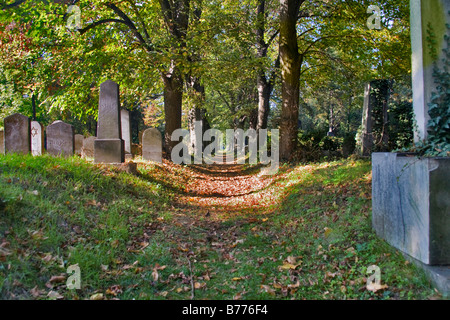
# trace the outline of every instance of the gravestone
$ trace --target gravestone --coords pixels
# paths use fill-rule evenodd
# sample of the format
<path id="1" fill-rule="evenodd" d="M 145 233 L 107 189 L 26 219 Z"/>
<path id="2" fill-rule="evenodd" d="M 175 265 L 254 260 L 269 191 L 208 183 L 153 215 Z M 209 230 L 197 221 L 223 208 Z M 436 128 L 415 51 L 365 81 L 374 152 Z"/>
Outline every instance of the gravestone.
<path id="1" fill-rule="evenodd" d="M 94 143 L 94 163 L 120 163 L 124 162 L 124 142 L 121 136 L 121 119 L 120 108 L 119 85 L 109 79 L 101 84 L 100 88 L 99 107 L 97 131 L 97 138 Z"/>
<path id="2" fill-rule="evenodd" d="M 390 244 L 407 254 L 408 259 L 424 269 L 431 282 L 445 295 L 450 295 L 450 188 L 450 157 L 420 157 L 416 154 L 386 153 L 373 153 L 372 158 L 372 225 L 378 236 L 384 239 Z M 446 24 L 450 23 L 450 0 L 410 0 L 410 9 L 412 60 L 412 72 L 413 106 L 416 125 L 415 132 L 415 142 L 426 141 L 428 133 L 427 126 L 429 120 L 428 105 L 431 101 L 431 93 L 436 90 L 433 75 L 433 68 L 435 64 L 442 70 L 444 66 L 442 49 L 446 48 L 444 35 L 449 35 Z M 428 41 L 430 28 L 435 36 L 434 46 L 437 56 L 431 55 Z"/>
<path id="3" fill-rule="evenodd" d="M 33 156 L 39 156 L 43 154 L 44 150 L 44 132 L 43 128 L 39 122 L 35 121 L 31 121 L 31 151 Z"/>
<path id="4" fill-rule="evenodd" d="M 80 134 L 75 134 L 74 138 L 75 140 L 75 149 L 74 151 L 76 155 L 81 156 L 82 149 L 84 140 L 84 136 Z"/>
<path id="5" fill-rule="evenodd" d="M 162 137 L 160 132 L 155 128 L 150 128 L 143 131 L 142 144 L 142 155 L 144 160 L 148 161 L 152 161 L 162 163 Z"/>
<path id="6" fill-rule="evenodd" d="M 4 154 L 5 153 L 4 146 L 4 131 L 2 130 L 0 130 L 0 154 Z"/>
<path id="7" fill-rule="evenodd" d="M 94 158 L 94 142 L 96 139 L 96 137 L 95 136 L 91 136 L 84 139 L 83 144 L 81 151 L 81 157 L 84 158 Z"/>
<path id="8" fill-rule="evenodd" d="M 54 122 L 48 126 L 46 131 L 47 135 L 47 152 L 52 155 L 59 156 L 73 156 L 74 152 L 74 130 L 73 126 L 62 121 L 59 120 Z"/>
<path id="9" fill-rule="evenodd" d="M 26 154 L 31 152 L 31 133 L 30 135 L 31 128 L 30 119 L 23 115 L 17 113 L 4 118 L 4 143 L 5 153 L 19 153 Z"/>
<path id="10" fill-rule="evenodd" d="M 130 118 L 130 114 L 129 110 L 121 109 L 121 125 L 122 139 L 124 140 L 124 144 L 125 158 L 128 159 L 132 159 L 131 146 L 131 127 Z"/>
<path id="11" fill-rule="evenodd" d="M 362 121 L 361 146 L 361 154 L 364 156 L 370 156 L 373 150 L 375 140 L 379 140 L 378 147 L 382 150 L 386 150 L 389 138 L 387 128 L 388 130 L 388 105 L 390 97 L 390 93 L 392 85 L 392 81 L 384 79 L 378 79 L 366 84 L 364 91 L 364 100 Z M 374 132 L 379 132 L 380 137 L 374 136 Z"/>

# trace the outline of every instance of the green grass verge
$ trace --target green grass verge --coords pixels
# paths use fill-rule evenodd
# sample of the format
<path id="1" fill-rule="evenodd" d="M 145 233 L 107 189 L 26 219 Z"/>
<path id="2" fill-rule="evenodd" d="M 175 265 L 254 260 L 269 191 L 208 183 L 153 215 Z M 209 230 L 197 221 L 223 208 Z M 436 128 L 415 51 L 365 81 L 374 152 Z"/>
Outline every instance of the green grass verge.
<path id="1" fill-rule="evenodd" d="M 400 253 L 376 237 L 371 227 L 371 166 L 369 162 L 349 160 L 303 166 L 283 166 L 279 174 L 264 192 L 269 192 L 276 201 L 266 204 L 265 214 L 252 215 L 248 212 L 225 219 L 210 220 L 196 215 L 195 207 L 175 207 L 173 200 L 183 193 L 183 166 L 171 171 L 161 166 L 139 164 L 140 173 L 138 177 L 102 166 L 96 166 L 77 158 L 34 157 L 17 155 L 0 156 L 0 299 L 88 299 L 92 297 L 111 299 L 200 299 L 423 299 L 439 297 L 427 282 L 423 272 L 407 262 Z M 373 264 L 380 268 L 381 282 L 386 288 L 373 293 L 366 288 L 367 268 Z M 81 272 L 81 290 L 72 290 L 66 287 L 67 267 L 78 264 Z"/>

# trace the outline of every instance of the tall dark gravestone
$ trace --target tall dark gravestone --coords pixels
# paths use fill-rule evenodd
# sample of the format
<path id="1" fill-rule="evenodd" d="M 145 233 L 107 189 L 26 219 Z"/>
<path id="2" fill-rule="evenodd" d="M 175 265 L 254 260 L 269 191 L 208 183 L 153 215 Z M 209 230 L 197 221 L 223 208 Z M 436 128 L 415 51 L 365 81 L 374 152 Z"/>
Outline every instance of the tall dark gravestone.
<path id="1" fill-rule="evenodd" d="M 5 153 L 19 153 L 26 154 L 31 152 L 31 126 L 30 119 L 23 115 L 17 113 L 4 118 L 4 143 Z"/>
<path id="2" fill-rule="evenodd" d="M 118 84 L 110 80 L 107 80 L 101 84 L 100 88 L 99 107 L 97 133 L 97 138 L 94 143 L 94 163 L 120 163 L 124 162 L 124 142 L 121 135 L 121 122 L 120 107 L 119 88 Z"/>

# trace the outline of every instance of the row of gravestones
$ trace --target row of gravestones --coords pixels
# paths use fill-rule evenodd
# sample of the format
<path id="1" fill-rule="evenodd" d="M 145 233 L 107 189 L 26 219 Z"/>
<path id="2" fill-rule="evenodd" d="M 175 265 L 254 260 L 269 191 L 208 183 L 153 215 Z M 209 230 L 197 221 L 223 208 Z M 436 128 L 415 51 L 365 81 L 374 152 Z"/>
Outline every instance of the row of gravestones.
<path id="1" fill-rule="evenodd" d="M 112 81 L 108 80 L 100 85 L 99 111 L 98 118 L 97 137 L 90 137 L 86 138 L 82 135 L 74 134 L 73 126 L 62 121 L 56 121 L 47 127 L 46 131 L 47 153 L 54 155 L 70 156 L 77 154 L 86 158 L 94 158 L 95 163 L 119 163 L 124 162 L 126 158 L 132 158 L 131 129 L 128 110 L 120 110 L 119 95 L 119 86 Z M 44 130 L 40 124 L 21 114 L 14 114 L 4 119 L 4 132 L 0 130 L 0 153 L 31 153 L 37 156 L 44 152 Z M 154 128 L 149 128 L 142 133 L 142 153 L 143 159 L 149 161 L 162 162 L 162 138 L 160 132 Z"/>

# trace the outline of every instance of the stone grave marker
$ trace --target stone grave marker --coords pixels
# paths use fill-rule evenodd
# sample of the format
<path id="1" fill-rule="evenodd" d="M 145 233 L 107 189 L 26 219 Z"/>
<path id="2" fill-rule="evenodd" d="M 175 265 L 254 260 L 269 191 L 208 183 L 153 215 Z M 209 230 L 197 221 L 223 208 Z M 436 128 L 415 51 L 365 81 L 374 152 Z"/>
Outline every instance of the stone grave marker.
<path id="1" fill-rule="evenodd" d="M 16 113 L 4 119 L 4 147 L 6 153 L 19 153 L 26 154 L 31 152 L 31 133 L 30 135 L 31 128 L 30 119 L 23 115 Z"/>
<path id="2" fill-rule="evenodd" d="M 46 130 L 47 134 L 47 152 L 52 155 L 59 156 L 73 156 L 74 152 L 74 130 L 73 126 L 62 121 L 58 120 L 49 125 Z"/>
<path id="3" fill-rule="evenodd" d="M 450 295 L 450 214 L 450 157 L 420 157 L 416 154 L 386 152 L 372 154 L 372 224 L 376 234 L 393 246 L 407 254 L 415 264 L 423 268 L 428 277 L 444 295 Z M 427 140 L 428 105 L 431 101 L 432 92 L 436 90 L 433 75 L 433 67 L 435 63 L 442 70 L 444 66 L 442 49 L 446 48 L 444 37 L 448 32 L 446 25 L 450 23 L 450 0 L 410 0 L 410 7 L 412 66 L 413 107 L 417 128 L 415 132 L 415 141 Z M 431 56 L 428 44 L 428 32 L 431 28 L 435 36 L 435 46 L 437 57 Z"/>
<path id="4" fill-rule="evenodd" d="M 149 161 L 153 161 L 157 162 L 162 163 L 162 137 L 160 132 L 155 128 L 150 128 L 143 131 L 142 144 L 142 155 L 144 160 Z"/>
<path id="5" fill-rule="evenodd" d="M 124 152 L 124 141 L 122 140 L 119 89 L 119 85 L 109 79 L 101 84 L 100 88 L 99 109 L 97 131 L 97 138 L 94 142 L 94 163 L 121 163 L 125 161 Z"/>
<path id="6" fill-rule="evenodd" d="M 121 109 L 121 128 L 122 138 L 124 141 L 124 145 L 125 159 L 130 160 L 134 157 L 133 156 L 131 150 L 131 129 L 130 114 L 129 110 Z"/>
<path id="7" fill-rule="evenodd" d="M 84 139 L 83 144 L 81 151 L 81 157 L 84 158 L 94 158 L 94 142 L 96 139 L 96 137 L 95 136 L 91 136 Z"/>
<path id="8" fill-rule="evenodd" d="M 75 149 L 74 151 L 76 155 L 81 156 L 82 149 L 84 140 L 84 136 L 80 134 L 75 134 L 74 138 L 75 144 Z"/>
<path id="9" fill-rule="evenodd" d="M 130 114 L 129 110 L 121 109 L 121 126 L 122 138 L 124 141 L 124 149 L 125 153 L 131 153 L 131 127 L 130 118 Z"/>
<path id="10" fill-rule="evenodd" d="M 33 156 L 39 156 L 43 154 L 44 150 L 44 132 L 43 128 L 39 122 L 35 121 L 31 121 L 31 151 Z"/>

